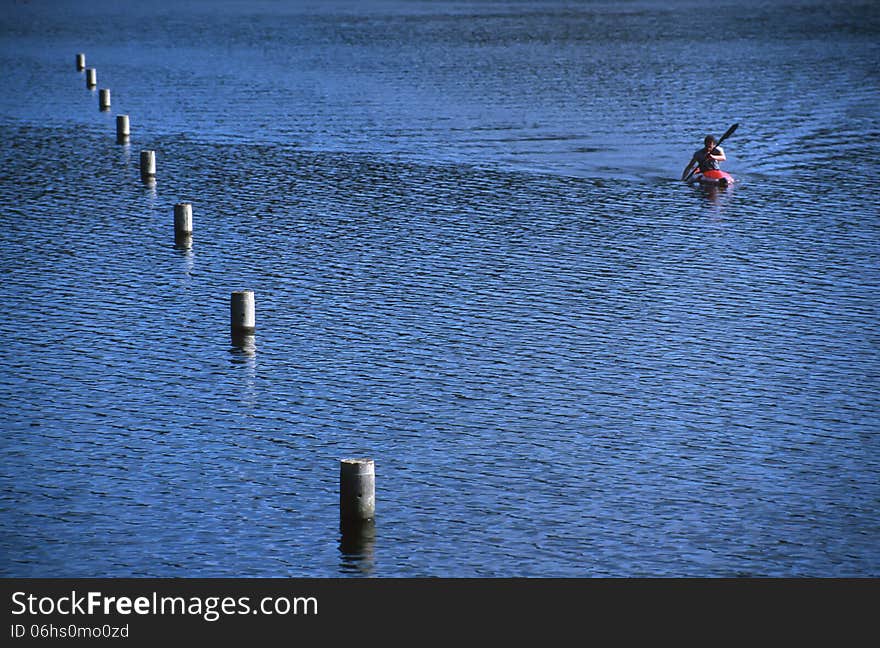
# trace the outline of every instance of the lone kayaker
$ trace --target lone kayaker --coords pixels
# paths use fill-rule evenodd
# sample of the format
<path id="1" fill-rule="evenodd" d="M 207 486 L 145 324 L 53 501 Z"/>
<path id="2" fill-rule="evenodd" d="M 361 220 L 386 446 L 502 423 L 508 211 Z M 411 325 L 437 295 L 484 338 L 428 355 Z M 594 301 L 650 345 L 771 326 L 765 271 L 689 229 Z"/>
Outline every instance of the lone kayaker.
<path id="1" fill-rule="evenodd" d="M 700 171 L 704 173 L 711 170 L 720 170 L 719 162 L 725 161 L 726 157 L 722 148 L 717 145 L 717 141 L 713 135 L 707 135 L 704 139 L 704 147 L 696 151 L 684 170 L 682 176 L 682 180 L 686 180 L 690 174 L 690 170 L 694 164 L 698 164 Z"/>

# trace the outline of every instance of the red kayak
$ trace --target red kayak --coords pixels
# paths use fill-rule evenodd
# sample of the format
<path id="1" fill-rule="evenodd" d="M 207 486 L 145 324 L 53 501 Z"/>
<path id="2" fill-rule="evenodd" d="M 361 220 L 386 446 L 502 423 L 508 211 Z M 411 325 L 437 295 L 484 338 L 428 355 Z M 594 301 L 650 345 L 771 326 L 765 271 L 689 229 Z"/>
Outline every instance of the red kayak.
<path id="1" fill-rule="evenodd" d="M 692 175 L 689 181 L 690 183 L 697 182 L 701 184 L 724 186 L 734 183 L 734 178 L 729 174 L 720 170 L 715 169 L 704 172 L 698 171 Z"/>

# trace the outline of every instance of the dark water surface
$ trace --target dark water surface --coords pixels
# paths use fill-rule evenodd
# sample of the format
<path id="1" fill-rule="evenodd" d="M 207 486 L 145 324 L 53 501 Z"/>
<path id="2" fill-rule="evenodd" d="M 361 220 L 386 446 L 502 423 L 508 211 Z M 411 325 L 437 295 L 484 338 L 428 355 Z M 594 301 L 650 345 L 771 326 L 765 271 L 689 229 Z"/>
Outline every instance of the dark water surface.
<path id="1" fill-rule="evenodd" d="M 5 3 L 0 22 L 0 58 L 5 80 L 0 102 L 0 203 L 2 475 L 0 479 L 0 576 L 879 576 L 880 572 L 880 365 L 877 177 L 880 134 L 880 10 L 875 2 L 741 2 L 705 13 L 698 2 L 202 2 Z M 339 541 L 338 459 L 366 455 L 377 461 L 377 518 L 374 532 L 356 547 Z M 719 191 L 687 187 L 677 177 L 707 131 L 718 135 L 735 121 L 741 127 L 725 145 L 735 185 Z M 229 294 L 247 287 L 257 294 L 256 346 L 235 348 L 229 340 Z M 73 60 L 80 50 L 112 93 L 113 109 L 103 114 Z M 192 201 L 195 232 L 192 249 L 174 248 L 172 205 Z M 137 176 L 140 149 L 156 150 L 159 180 L 148 187 Z M 115 114 L 131 115 L 132 142 L 115 144 Z"/>

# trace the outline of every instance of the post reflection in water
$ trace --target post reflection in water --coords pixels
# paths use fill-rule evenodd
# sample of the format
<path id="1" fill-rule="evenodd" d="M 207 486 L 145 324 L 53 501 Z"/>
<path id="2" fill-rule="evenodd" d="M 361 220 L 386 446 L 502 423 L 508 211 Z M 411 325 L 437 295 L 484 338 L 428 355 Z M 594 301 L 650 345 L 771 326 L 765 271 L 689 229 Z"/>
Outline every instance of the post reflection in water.
<path id="1" fill-rule="evenodd" d="M 191 276 L 194 270 L 195 262 L 195 256 L 193 251 L 191 245 L 180 247 L 175 244 L 175 248 L 181 251 L 184 262 L 184 271 L 187 277 Z"/>
<path id="2" fill-rule="evenodd" d="M 256 354 L 256 339 L 254 334 L 245 334 L 232 331 L 231 336 L 232 352 L 234 358 L 253 358 Z"/>
<path id="3" fill-rule="evenodd" d="M 130 168 L 131 164 L 131 146 L 130 142 L 126 142 L 119 145 L 118 149 L 119 151 L 119 158 L 123 166 L 126 170 Z"/>
<path id="4" fill-rule="evenodd" d="M 192 248 L 193 240 L 193 236 L 191 233 L 183 232 L 175 232 L 175 243 L 174 248 L 180 250 L 188 250 Z"/>
<path id="5" fill-rule="evenodd" d="M 340 521 L 340 540 L 339 544 L 340 558 L 340 572 L 346 574 L 359 574 L 367 576 L 371 575 L 375 567 L 375 546 L 376 534 L 375 523 L 373 519 L 362 521 Z"/>
<path id="6" fill-rule="evenodd" d="M 256 383 L 257 366 L 256 361 L 256 348 L 255 335 L 249 334 L 232 333 L 231 339 L 232 343 L 231 354 L 232 364 L 243 367 L 244 375 L 243 388 L 241 394 L 241 402 L 250 407 L 256 406 L 258 401 Z"/>

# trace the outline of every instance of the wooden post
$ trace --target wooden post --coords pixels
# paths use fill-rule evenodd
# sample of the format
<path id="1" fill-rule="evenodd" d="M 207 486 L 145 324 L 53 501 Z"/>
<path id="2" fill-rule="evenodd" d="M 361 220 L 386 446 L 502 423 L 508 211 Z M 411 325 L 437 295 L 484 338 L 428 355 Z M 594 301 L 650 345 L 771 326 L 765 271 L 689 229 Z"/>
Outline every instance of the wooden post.
<path id="1" fill-rule="evenodd" d="M 340 517 L 343 523 L 355 523 L 373 519 L 375 515 L 375 468 L 373 459 L 342 459 L 340 463 Z"/>
<path id="2" fill-rule="evenodd" d="M 129 115 L 116 115 L 116 135 L 117 143 L 124 144 L 130 140 L 130 130 Z"/>
<path id="3" fill-rule="evenodd" d="M 77 71 L 83 71 L 85 68 L 85 53 L 78 53 L 76 56 L 76 67 Z"/>
<path id="4" fill-rule="evenodd" d="M 148 179 L 156 177 L 156 160 L 155 151 L 151 150 L 142 150 L 140 153 L 140 170 L 142 179 Z"/>
<path id="5" fill-rule="evenodd" d="M 174 205 L 174 219 L 175 245 L 180 248 L 188 248 L 192 246 L 192 234 L 193 230 L 192 217 L 192 203 L 182 202 Z"/>
<path id="6" fill-rule="evenodd" d="M 174 209 L 174 221 L 175 233 L 184 234 L 192 234 L 193 230 L 192 221 L 192 207 L 191 203 L 185 202 L 175 204 Z"/>
<path id="7" fill-rule="evenodd" d="M 96 77 L 96 68 L 86 68 L 86 84 L 87 88 L 91 89 L 95 88 L 97 84 Z"/>
<path id="8" fill-rule="evenodd" d="M 99 110 L 104 111 L 109 110 L 111 105 L 110 90 L 105 88 L 104 88 L 99 91 Z"/>
<path id="9" fill-rule="evenodd" d="M 253 290 L 244 290 L 242 291 L 236 291 L 231 294 L 230 310 L 231 320 L 231 329 L 234 339 L 246 335 L 252 335 L 255 331 L 255 300 Z"/>

